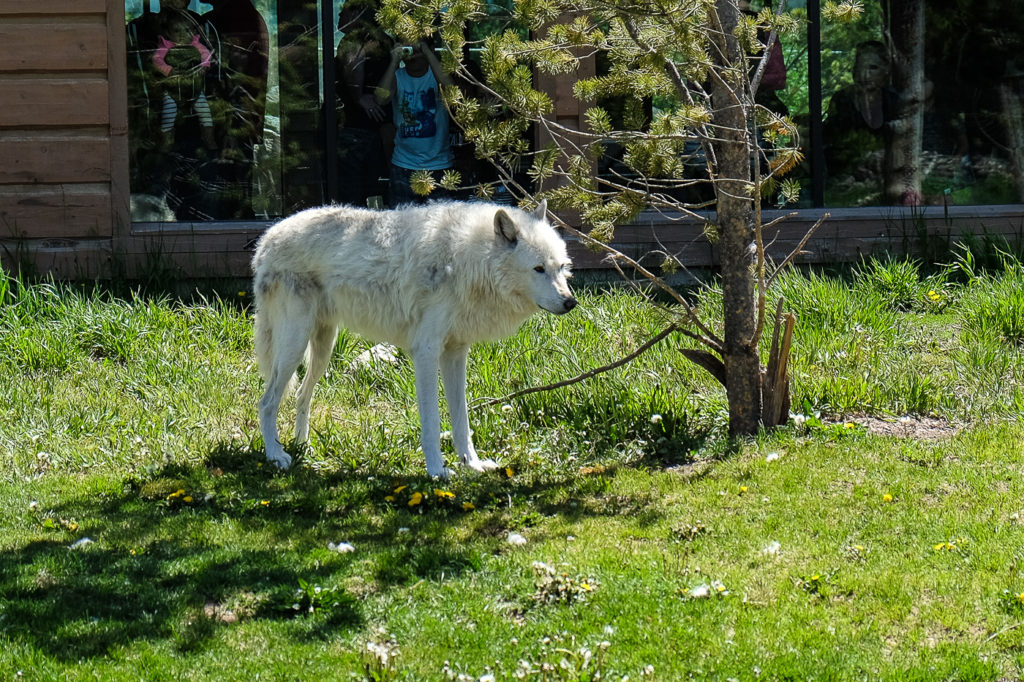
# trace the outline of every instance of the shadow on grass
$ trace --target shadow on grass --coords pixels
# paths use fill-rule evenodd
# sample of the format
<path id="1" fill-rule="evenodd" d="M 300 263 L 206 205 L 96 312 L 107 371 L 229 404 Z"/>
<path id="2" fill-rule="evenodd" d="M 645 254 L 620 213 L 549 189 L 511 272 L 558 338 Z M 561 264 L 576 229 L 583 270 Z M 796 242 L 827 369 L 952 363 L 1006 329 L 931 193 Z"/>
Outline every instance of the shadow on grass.
<path id="1" fill-rule="evenodd" d="M 595 514 L 626 516 L 638 524 L 654 523 L 661 517 L 649 495 L 613 495 L 608 491 L 618 471 L 614 466 L 583 473 L 577 468 L 508 477 L 505 473 L 460 477 L 447 485 L 458 496 L 448 500 L 438 482 L 422 477 L 374 476 L 347 470 L 316 470 L 318 463 L 301 461 L 284 473 L 275 470 L 245 444 L 224 443 L 198 463 L 166 465 L 125 480 L 115 480 L 65 493 L 59 507 L 33 512 L 42 529 L 22 546 L 0 556 L 0 631 L 57 660 L 71 662 L 104 655 L 140 639 L 186 651 L 203 648 L 222 627 L 259 621 L 281 624 L 280 632 L 298 638 L 325 637 L 366 625 L 365 596 L 426 580 L 451 578 L 482 568 L 487 556 L 507 551 L 506 533 L 538 525 L 545 516 L 562 516 L 569 520 Z M 458 542 L 451 526 L 462 526 L 472 539 Z M 357 550 L 346 554 L 328 546 L 350 542 Z M 413 491 L 419 491 L 423 501 L 411 506 Z M 85 536 L 94 542 L 70 548 Z"/>

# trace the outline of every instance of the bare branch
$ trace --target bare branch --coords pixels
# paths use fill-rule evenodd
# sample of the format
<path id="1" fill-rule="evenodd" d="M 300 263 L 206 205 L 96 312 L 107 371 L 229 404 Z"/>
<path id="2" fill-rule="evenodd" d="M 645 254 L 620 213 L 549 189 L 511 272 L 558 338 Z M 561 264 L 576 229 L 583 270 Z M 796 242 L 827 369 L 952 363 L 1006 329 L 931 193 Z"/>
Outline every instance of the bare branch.
<path id="1" fill-rule="evenodd" d="M 472 409 L 476 409 L 506 403 L 511 400 L 529 394 L 557 389 L 581 382 L 603 373 L 616 369 L 630 362 L 679 329 L 676 324 L 672 323 L 631 353 L 609 364 L 589 370 L 572 378 L 549 384 L 527 388 L 499 398 L 486 399 L 474 405 Z"/>
<path id="2" fill-rule="evenodd" d="M 803 248 L 819 227 L 830 217 L 830 213 L 826 212 L 816 222 L 805 234 L 802 238 L 800 242 L 786 258 L 777 266 L 772 274 L 768 279 L 767 286 L 771 285 L 786 266 L 801 252 Z"/>

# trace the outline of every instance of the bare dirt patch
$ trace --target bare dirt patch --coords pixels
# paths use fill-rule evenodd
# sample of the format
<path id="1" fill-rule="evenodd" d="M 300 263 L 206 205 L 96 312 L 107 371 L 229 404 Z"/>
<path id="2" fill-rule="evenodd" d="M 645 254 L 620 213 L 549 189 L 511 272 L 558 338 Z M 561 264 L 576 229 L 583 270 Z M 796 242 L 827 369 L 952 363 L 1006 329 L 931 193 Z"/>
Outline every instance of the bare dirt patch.
<path id="1" fill-rule="evenodd" d="M 959 427 L 944 419 L 929 417 L 908 416 L 889 418 L 882 418 L 860 415 L 850 420 L 867 428 L 868 432 L 875 435 L 920 440 L 941 440 L 951 438 L 959 432 Z"/>

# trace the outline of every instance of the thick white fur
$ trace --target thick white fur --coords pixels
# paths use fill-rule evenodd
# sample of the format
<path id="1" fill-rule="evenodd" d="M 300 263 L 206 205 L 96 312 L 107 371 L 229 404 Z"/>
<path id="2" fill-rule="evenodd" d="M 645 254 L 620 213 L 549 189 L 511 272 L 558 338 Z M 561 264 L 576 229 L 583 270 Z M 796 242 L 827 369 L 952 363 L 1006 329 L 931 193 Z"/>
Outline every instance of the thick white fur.
<path id="1" fill-rule="evenodd" d="M 568 312 L 576 303 L 568 285 L 570 263 L 564 242 L 546 220 L 546 203 L 530 214 L 518 209 L 482 203 L 441 202 L 389 211 L 377 211 L 345 206 L 332 206 L 305 210 L 276 224 L 260 239 L 253 261 L 256 313 L 255 332 L 256 356 L 265 380 L 265 392 L 259 403 L 259 420 L 268 460 L 283 468 L 292 461 L 279 442 L 276 422 L 281 400 L 305 354 L 307 373 L 297 392 L 296 441 L 307 441 L 313 387 L 325 373 L 340 325 L 374 341 L 388 341 L 406 350 L 413 357 L 422 446 L 429 476 L 448 477 L 441 453 L 437 378 L 439 370 L 445 385 L 455 449 L 463 463 L 478 472 L 497 466 L 493 461 L 480 459 L 473 446 L 466 404 L 466 361 L 470 344 L 507 337 L 538 307 L 557 314 Z"/>

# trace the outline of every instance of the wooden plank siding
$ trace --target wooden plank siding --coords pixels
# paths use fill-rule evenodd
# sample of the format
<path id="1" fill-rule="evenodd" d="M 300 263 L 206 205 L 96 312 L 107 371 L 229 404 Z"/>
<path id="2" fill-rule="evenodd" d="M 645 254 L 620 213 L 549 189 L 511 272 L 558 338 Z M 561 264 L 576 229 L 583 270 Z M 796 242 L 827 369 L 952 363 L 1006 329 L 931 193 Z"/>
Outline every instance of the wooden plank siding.
<path id="1" fill-rule="evenodd" d="M 808 231 L 826 212 L 830 214 L 792 260 L 798 264 L 836 264 L 857 262 L 863 257 L 890 255 L 894 257 L 918 257 L 924 254 L 926 243 L 936 250 L 936 244 L 950 249 L 953 244 L 982 236 L 1005 240 L 1012 244 L 1024 244 L 1024 205 L 1001 206 L 933 207 L 910 209 L 890 207 L 847 209 L 805 209 L 795 216 L 764 230 L 763 239 L 765 250 L 770 259 L 780 262 L 796 250 Z M 653 211 L 641 215 L 634 224 L 617 228 L 612 245 L 626 255 L 647 267 L 657 267 L 664 259 L 664 253 L 672 254 L 684 267 L 696 269 L 715 269 L 720 263 L 719 247 L 705 235 L 704 224 L 692 219 L 672 220 Z M 606 268 L 605 254 L 588 249 L 575 241 L 569 246 L 575 269 Z M 762 219 L 765 224 L 791 211 L 765 211 Z"/>
<path id="2" fill-rule="evenodd" d="M 123 83 L 111 87 L 111 74 L 117 74 L 110 45 L 112 20 L 123 36 L 123 3 L 115 0 L 5 0 L 0 3 L 0 125 L 0 240 L 19 239 L 13 246 L 5 242 L 0 258 L 9 266 L 16 259 L 82 247 L 82 253 L 70 257 L 82 261 L 88 253 L 99 254 L 111 251 L 115 213 L 112 198 L 116 165 L 126 164 L 125 157 L 114 159 L 112 101 L 123 99 Z M 45 260 L 35 264 L 39 270 L 47 270 Z M 77 244 L 79 240 L 88 240 L 88 246 Z"/>

